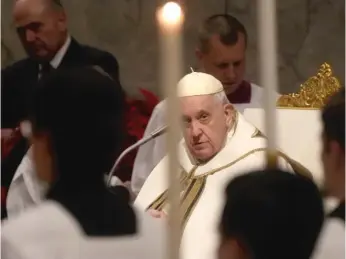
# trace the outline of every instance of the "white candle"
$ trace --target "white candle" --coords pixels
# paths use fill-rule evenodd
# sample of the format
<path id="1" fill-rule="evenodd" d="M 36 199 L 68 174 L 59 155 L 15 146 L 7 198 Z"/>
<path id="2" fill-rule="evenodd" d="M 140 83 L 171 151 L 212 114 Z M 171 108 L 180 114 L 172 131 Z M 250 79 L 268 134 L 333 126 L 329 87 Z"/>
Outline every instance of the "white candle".
<path id="1" fill-rule="evenodd" d="M 267 138 L 268 156 L 268 166 L 270 167 L 276 164 L 275 154 L 276 152 L 276 107 L 278 78 L 277 69 L 277 53 L 276 30 L 277 21 L 276 20 L 276 0 L 257 0 L 258 18 L 258 27 L 259 57 L 260 79 L 261 84 L 264 88 L 264 99 L 263 107 L 265 111 L 265 129 Z"/>
<path id="2" fill-rule="evenodd" d="M 176 88 L 178 82 L 182 75 L 183 64 L 182 59 L 183 54 L 182 49 L 182 32 L 183 16 L 181 8 L 176 2 L 167 2 L 158 12 L 158 18 L 160 33 L 160 85 L 164 89 L 164 94 L 167 100 L 167 124 L 169 127 L 167 137 L 167 142 L 169 161 L 167 170 L 169 171 L 168 183 L 169 185 L 168 195 L 169 205 L 169 242 L 168 247 L 169 259 L 179 259 L 180 233 L 180 215 L 179 211 L 180 193 L 179 173 L 177 146 L 179 140 L 180 124 L 180 117 L 179 106 Z"/>

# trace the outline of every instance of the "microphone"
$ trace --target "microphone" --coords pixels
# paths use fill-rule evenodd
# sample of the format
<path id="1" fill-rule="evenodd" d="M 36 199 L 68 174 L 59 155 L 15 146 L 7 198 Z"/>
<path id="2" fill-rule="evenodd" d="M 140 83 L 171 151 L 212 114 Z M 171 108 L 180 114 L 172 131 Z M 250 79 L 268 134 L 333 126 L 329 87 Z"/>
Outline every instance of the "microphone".
<path id="1" fill-rule="evenodd" d="M 111 187 L 111 183 L 113 175 L 117 167 L 124 157 L 130 152 L 140 146 L 157 137 L 163 134 L 167 131 L 168 127 L 169 126 L 164 126 L 160 128 L 151 132 L 148 136 L 143 138 L 139 140 L 134 144 L 124 150 L 117 159 L 114 164 L 109 173 L 107 182 L 107 186 L 110 187 Z"/>

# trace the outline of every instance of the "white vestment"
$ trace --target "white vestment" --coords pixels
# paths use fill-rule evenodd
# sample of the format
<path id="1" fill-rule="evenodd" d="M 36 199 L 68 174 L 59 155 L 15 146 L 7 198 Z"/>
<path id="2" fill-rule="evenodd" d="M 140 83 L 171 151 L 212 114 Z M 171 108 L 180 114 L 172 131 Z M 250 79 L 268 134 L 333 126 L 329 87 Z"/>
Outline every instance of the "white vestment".
<path id="1" fill-rule="evenodd" d="M 36 207 L 32 207 L 17 217 L 4 222 L 2 226 L 1 237 L 1 246 L 2 254 L 1 258 L 6 259 L 93 259 L 97 258 L 104 259 L 122 258 L 123 259 L 135 259 L 139 258 L 158 259 L 164 258 L 166 250 L 166 227 L 164 222 L 155 220 L 146 213 L 137 211 L 136 215 L 139 233 L 131 236 L 107 237 L 88 237 L 84 233 L 78 222 L 67 210 L 58 203 L 53 201 L 45 201 Z"/>
<path id="2" fill-rule="evenodd" d="M 338 218 L 327 218 L 322 229 L 319 239 L 315 247 L 314 253 L 312 257 L 314 259 L 345 259 L 345 222 Z"/>
<path id="3" fill-rule="evenodd" d="M 213 158 L 207 163 L 203 165 L 197 166 L 187 151 L 183 140 L 179 145 L 180 155 L 180 165 L 182 169 L 182 175 L 188 178 L 182 185 L 184 185 L 181 202 L 184 228 L 181 243 L 181 251 L 182 259 L 210 259 L 217 258 L 216 252 L 218 241 L 218 226 L 220 218 L 220 214 L 224 204 L 224 194 L 225 188 L 231 179 L 237 176 L 256 169 L 262 169 L 266 166 L 265 152 L 266 142 L 264 138 L 260 137 L 256 128 L 246 121 L 239 112 L 238 117 L 234 130 L 230 131 L 228 135 L 225 147 Z M 165 202 L 165 191 L 167 188 L 167 157 L 166 155 L 154 169 L 143 186 L 137 197 L 134 204 L 143 210 L 150 208 L 155 209 L 162 210 L 169 213 L 169 207 Z M 282 169 L 292 171 L 292 169 L 288 162 L 282 158 L 279 158 L 279 164 Z"/>
<path id="4" fill-rule="evenodd" d="M 48 184 L 40 180 L 37 176 L 34 165 L 32 155 L 32 149 L 31 147 L 25 155 L 17 169 L 11 182 L 7 196 L 6 203 L 7 214 L 8 218 L 12 218 L 17 216 L 29 208 L 30 208 L 39 204 L 45 200 L 45 195 L 48 189 Z M 120 179 L 115 176 L 113 176 L 111 180 L 110 186 L 123 185 Z M 107 181 L 109 175 L 105 175 L 105 181 Z"/>
<path id="5" fill-rule="evenodd" d="M 154 139 L 141 146 L 138 151 L 134 164 L 132 175 L 131 184 L 131 188 L 133 193 L 138 194 L 149 174 L 164 156 L 166 153 L 166 144 L 165 137 L 166 136 L 162 135 Z M 145 131 L 144 136 L 148 136 L 149 134 L 165 125 L 166 125 L 166 118 L 165 116 L 166 104 L 165 100 L 159 103 L 155 108 L 150 119 Z M 251 99 L 250 103 L 246 103 L 234 104 L 234 106 L 239 112 L 243 113 L 246 108 L 257 108 L 262 107 L 263 101 L 263 88 L 251 83 Z"/>
<path id="6" fill-rule="evenodd" d="M 30 148 L 22 160 L 15 173 L 10 185 L 9 190 L 7 196 L 6 205 L 8 217 L 10 218 L 35 205 L 40 203 L 44 198 L 48 185 L 39 179 L 36 174 L 35 169 L 32 158 L 32 149 Z"/>

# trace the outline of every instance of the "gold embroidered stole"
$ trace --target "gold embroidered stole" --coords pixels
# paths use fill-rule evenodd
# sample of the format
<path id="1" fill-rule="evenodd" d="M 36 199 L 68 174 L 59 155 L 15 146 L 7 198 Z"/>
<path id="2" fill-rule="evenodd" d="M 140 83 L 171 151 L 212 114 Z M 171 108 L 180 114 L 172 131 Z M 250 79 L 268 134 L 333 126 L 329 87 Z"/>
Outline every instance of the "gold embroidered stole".
<path id="1" fill-rule="evenodd" d="M 196 166 L 188 173 L 184 170 L 181 171 L 180 176 L 180 182 L 183 188 L 180 200 L 180 211 L 181 215 L 182 231 L 183 231 L 185 227 L 188 220 L 192 213 L 194 208 L 197 204 L 200 197 L 203 192 L 207 179 L 207 177 L 227 168 L 232 166 L 236 163 L 242 160 L 252 154 L 257 152 L 261 152 L 267 150 L 264 148 L 259 148 L 250 151 L 231 162 L 214 170 L 205 173 L 201 175 L 195 176 L 194 173 L 198 167 Z M 155 209 L 153 210 L 163 211 L 168 204 L 167 199 L 167 189 L 153 201 L 146 209 Z"/>
<path id="2" fill-rule="evenodd" d="M 195 166 L 188 174 L 184 169 L 180 174 L 180 184 L 183 186 L 180 201 L 180 214 L 182 225 L 182 230 L 183 230 L 188 220 L 204 189 L 206 182 L 207 174 L 203 177 L 194 177 L 194 173 L 198 166 Z M 149 205 L 147 209 L 154 209 L 160 211 L 164 210 L 164 207 L 169 205 L 167 201 L 167 189 L 153 202 Z"/>
<path id="3" fill-rule="evenodd" d="M 180 212 L 182 232 L 183 232 L 187 222 L 199 200 L 204 189 L 207 181 L 207 177 L 225 169 L 232 166 L 238 162 L 253 154 L 258 152 L 262 152 L 266 151 L 266 148 L 258 148 L 252 150 L 248 152 L 231 162 L 214 170 L 205 173 L 201 175 L 195 176 L 194 174 L 198 166 L 193 167 L 191 171 L 188 173 L 184 170 L 181 171 L 180 176 L 180 183 L 183 187 L 183 188 L 180 200 Z M 311 179 L 310 175 L 306 168 L 299 164 L 295 161 L 283 153 L 278 150 L 277 156 L 282 158 L 288 162 L 292 167 L 296 174 L 303 175 Z M 149 205 L 147 209 L 152 209 L 160 211 L 164 210 L 165 206 L 169 205 L 167 201 L 167 190 L 160 195 Z"/>

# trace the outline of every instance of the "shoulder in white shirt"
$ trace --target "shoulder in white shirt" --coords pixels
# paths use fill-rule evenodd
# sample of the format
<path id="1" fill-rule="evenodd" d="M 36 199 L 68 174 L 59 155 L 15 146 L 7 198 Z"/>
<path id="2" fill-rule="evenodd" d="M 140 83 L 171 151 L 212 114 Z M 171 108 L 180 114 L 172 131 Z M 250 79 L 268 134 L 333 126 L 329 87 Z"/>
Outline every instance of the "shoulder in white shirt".
<path id="1" fill-rule="evenodd" d="M 345 259 L 345 223 L 341 219 L 335 218 L 327 218 L 322 229 L 318 242 L 316 244 L 314 253 L 312 259 Z"/>
<path id="2" fill-rule="evenodd" d="M 2 258 L 7 259 L 54 259 L 58 258 L 71 259 L 82 259 L 95 258 L 109 259 L 119 256 L 119 258 L 142 258 L 155 259 L 164 258 L 166 243 L 166 222 L 155 219 L 148 214 L 135 209 L 138 225 L 138 234 L 130 236 L 104 237 L 89 237 L 85 235 L 80 225 L 69 212 L 58 203 L 53 201 L 46 201 L 35 207 L 30 208 L 17 217 L 4 221 L 2 226 L 1 239 Z"/>

